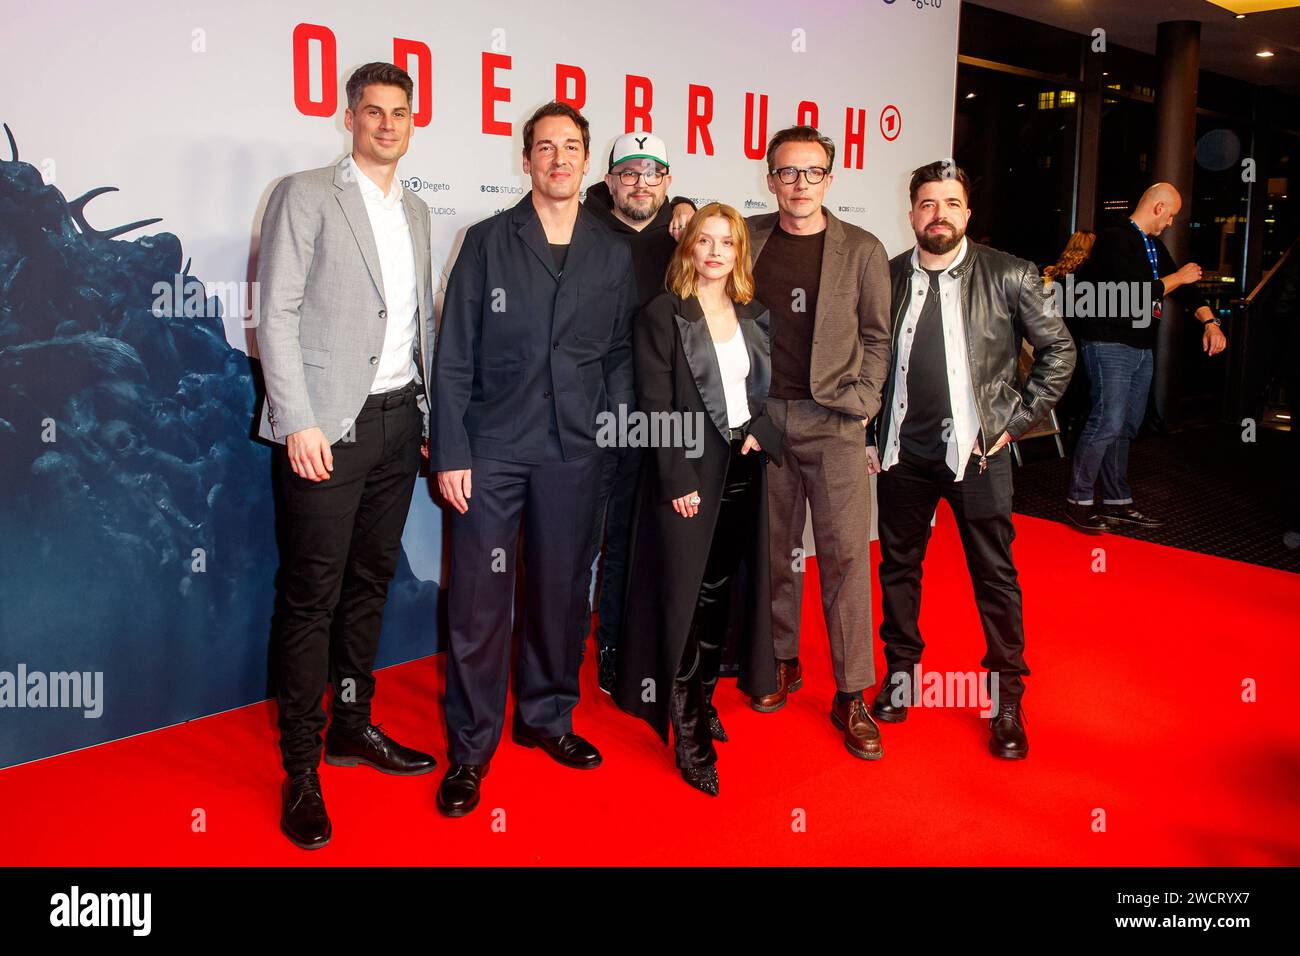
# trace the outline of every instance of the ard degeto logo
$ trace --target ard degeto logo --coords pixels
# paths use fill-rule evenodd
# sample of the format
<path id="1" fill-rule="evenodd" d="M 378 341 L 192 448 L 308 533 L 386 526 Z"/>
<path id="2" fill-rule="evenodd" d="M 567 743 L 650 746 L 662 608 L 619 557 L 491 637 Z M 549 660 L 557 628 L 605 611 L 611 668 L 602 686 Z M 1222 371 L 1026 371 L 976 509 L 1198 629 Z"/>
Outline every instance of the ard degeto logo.
<path id="1" fill-rule="evenodd" d="M 438 182 L 431 182 L 418 177 L 412 177 L 399 179 L 404 189 L 408 189 L 413 193 L 446 191 L 450 189 L 450 184 Z"/>

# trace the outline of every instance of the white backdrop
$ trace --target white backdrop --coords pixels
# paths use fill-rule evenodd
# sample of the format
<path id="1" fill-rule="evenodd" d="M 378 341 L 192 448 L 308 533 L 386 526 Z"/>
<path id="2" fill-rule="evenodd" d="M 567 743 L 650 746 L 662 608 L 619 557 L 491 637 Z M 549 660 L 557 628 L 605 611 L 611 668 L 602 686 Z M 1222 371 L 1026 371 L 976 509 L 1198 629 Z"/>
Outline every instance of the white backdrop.
<path id="1" fill-rule="evenodd" d="M 612 140 L 625 129 L 628 76 L 651 88 L 651 128 L 666 141 L 673 166 L 672 193 L 727 202 L 749 213 L 774 209 L 760 160 L 746 157 L 746 137 L 761 153 L 760 115 L 766 98 L 766 135 L 794 122 L 801 101 L 816 104 L 818 124 L 840 147 L 827 204 L 838 215 L 877 234 L 892 255 L 912 243 L 906 220 L 906 182 L 910 168 L 950 154 L 958 24 L 958 0 L 819 0 L 813 5 L 771 1 L 615 3 L 392 0 L 291 3 L 133 0 L 125 3 L 7 3 L 0 61 L 5 121 L 13 128 L 23 156 L 69 197 L 105 183 L 121 189 L 91 203 L 86 217 L 99 228 L 158 215 L 156 227 L 179 235 L 195 275 L 212 284 L 248 280 L 264 203 L 275 181 L 289 171 L 332 164 L 346 151 L 343 81 L 363 61 L 393 59 L 395 38 L 426 51 L 428 86 L 421 84 L 419 60 L 402 63 L 417 77 L 417 130 L 398 174 L 434 212 L 434 271 L 446 274 L 466 226 L 516 201 L 528 186 L 520 165 L 521 125 L 534 108 L 556 95 L 557 64 L 579 68 L 593 139 L 591 182 L 600 176 Z M 440 543 L 437 511 L 419 494 L 404 540 L 416 576 L 437 581 Z M 689 152 L 688 116 L 710 105 L 713 115 Z M 230 314 L 226 331 L 231 344 L 247 349 L 252 333 Z M 295 31 L 316 38 L 300 46 L 295 89 Z M 485 122 L 509 124 L 510 136 L 485 131 Z M 746 96 L 751 93 L 754 121 L 747 130 Z"/>

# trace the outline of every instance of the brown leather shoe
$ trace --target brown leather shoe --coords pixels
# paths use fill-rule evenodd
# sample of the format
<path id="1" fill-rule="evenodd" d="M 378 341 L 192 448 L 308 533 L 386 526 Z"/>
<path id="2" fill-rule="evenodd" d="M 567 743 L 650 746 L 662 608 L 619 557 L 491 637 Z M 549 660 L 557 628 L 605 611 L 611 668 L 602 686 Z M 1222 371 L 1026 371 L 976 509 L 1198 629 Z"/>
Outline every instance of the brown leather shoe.
<path id="1" fill-rule="evenodd" d="M 758 697 L 752 697 L 750 702 L 753 709 L 762 713 L 770 713 L 780 709 L 787 702 L 788 694 L 798 690 L 802 685 L 802 677 L 801 664 L 797 661 L 792 665 L 778 660 L 778 687 L 773 693 Z"/>
<path id="2" fill-rule="evenodd" d="M 831 709 L 831 720 L 836 727 L 844 731 L 845 746 L 853 755 L 863 759 L 872 760 L 881 759 L 883 755 L 880 731 L 878 726 L 871 716 L 860 693 L 847 703 L 842 703 L 837 695 Z"/>

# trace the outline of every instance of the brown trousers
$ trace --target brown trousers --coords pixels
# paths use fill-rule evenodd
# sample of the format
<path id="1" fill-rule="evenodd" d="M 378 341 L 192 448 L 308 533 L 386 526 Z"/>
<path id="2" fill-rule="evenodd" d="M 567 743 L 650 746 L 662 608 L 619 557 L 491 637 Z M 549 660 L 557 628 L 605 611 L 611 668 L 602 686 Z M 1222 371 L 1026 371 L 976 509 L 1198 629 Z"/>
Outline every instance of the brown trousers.
<path id="1" fill-rule="evenodd" d="M 798 656 L 803 577 L 803 531 L 810 504 L 823 607 L 837 689 L 845 694 L 863 690 L 875 684 L 871 622 L 870 539 L 871 502 L 863 426 L 859 420 L 826 408 L 813 400 L 767 400 L 767 414 L 784 433 L 784 466 L 767 468 L 773 640 L 778 659 L 792 659 Z"/>

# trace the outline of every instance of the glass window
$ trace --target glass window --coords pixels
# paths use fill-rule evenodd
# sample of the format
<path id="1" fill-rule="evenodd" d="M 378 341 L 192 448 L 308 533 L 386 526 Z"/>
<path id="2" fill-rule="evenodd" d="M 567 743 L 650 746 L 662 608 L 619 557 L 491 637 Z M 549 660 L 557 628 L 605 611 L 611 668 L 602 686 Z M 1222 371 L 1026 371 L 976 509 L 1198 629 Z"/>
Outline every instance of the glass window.
<path id="1" fill-rule="evenodd" d="M 1103 59 L 1101 80 L 1103 87 L 1147 98 L 1154 98 L 1156 82 L 1156 63 L 1152 55 L 1108 43 Z"/>
<path id="2" fill-rule="evenodd" d="M 1291 132 L 1273 131 L 1270 160 L 1266 169 L 1257 170 L 1256 187 L 1267 190 L 1262 227 L 1262 270 L 1268 270 L 1277 263 L 1300 233 L 1300 174 L 1300 135 Z M 1300 104 L 1294 104 L 1296 111 L 1290 115 L 1300 115 Z"/>
<path id="3" fill-rule="evenodd" d="M 1197 98 L 1197 107 L 1244 118 L 1249 118 L 1253 99 L 1253 89 L 1251 84 L 1202 69 L 1198 75 Z"/>
<path id="4" fill-rule="evenodd" d="M 968 236 L 1042 265 L 1055 261 L 1069 235 L 1073 206 L 1075 141 L 1077 133 L 1077 106 L 1072 95 L 1043 81 L 959 63 L 953 156 L 972 178 L 971 217 Z"/>
<path id="5" fill-rule="evenodd" d="M 1198 116 L 1191 203 L 1184 197 L 1184 214 L 1188 221 L 1188 259 L 1202 266 L 1203 276 L 1198 289 L 1216 314 L 1228 323 L 1234 311 L 1233 302 L 1244 293 L 1244 262 L 1249 193 L 1241 162 L 1250 150 L 1250 128 L 1207 116 Z M 1181 349 L 1179 393 L 1186 412 L 1213 416 L 1227 379 L 1228 363 L 1206 361 L 1198 325 L 1187 315 L 1186 330 L 1174 347 Z"/>
<path id="6" fill-rule="evenodd" d="M 1098 229 L 1123 222 L 1144 190 L 1151 183 L 1151 170 L 1154 147 L 1154 109 L 1151 104 L 1119 96 L 1105 96 L 1103 100 L 1099 138 L 1097 205 L 1094 221 Z"/>
<path id="7" fill-rule="evenodd" d="M 1193 175 L 1193 197 L 1188 214 L 1190 258 L 1204 269 L 1202 289 L 1209 297 L 1218 294 L 1225 300 L 1241 294 L 1242 274 L 1249 195 L 1248 185 L 1243 176 L 1242 160 L 1248 155 L 1251 140 L 1249 129 L 1206 116 L 1198 116 L 1196 156 Z"/>

